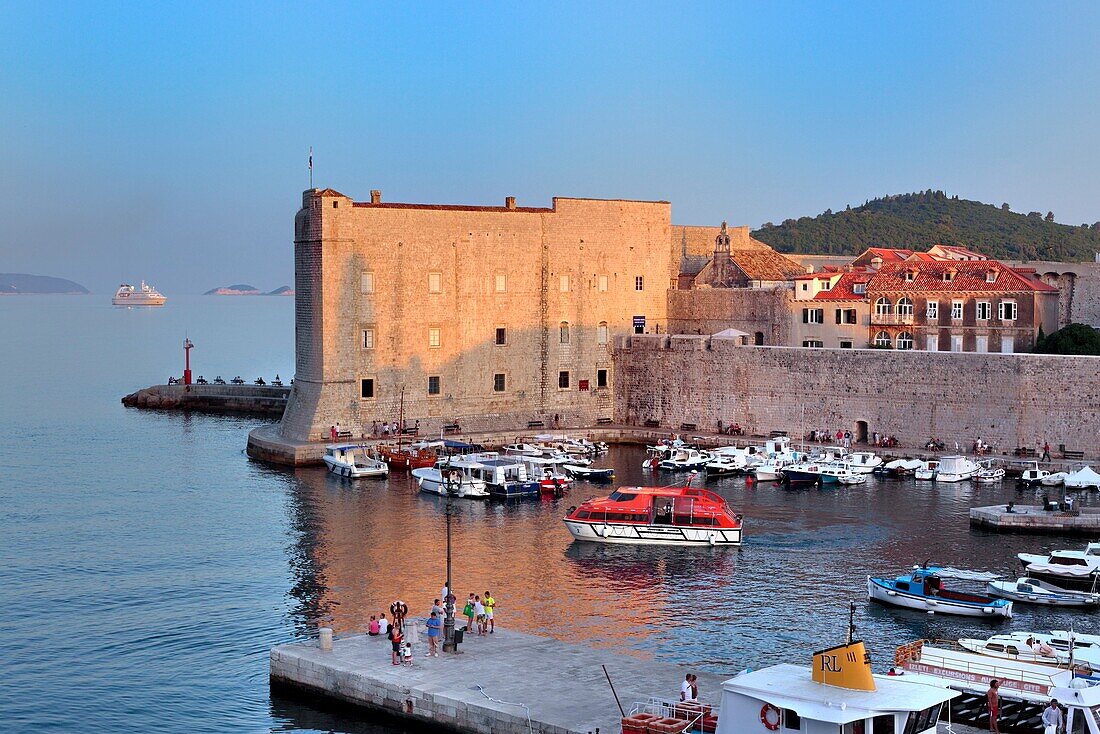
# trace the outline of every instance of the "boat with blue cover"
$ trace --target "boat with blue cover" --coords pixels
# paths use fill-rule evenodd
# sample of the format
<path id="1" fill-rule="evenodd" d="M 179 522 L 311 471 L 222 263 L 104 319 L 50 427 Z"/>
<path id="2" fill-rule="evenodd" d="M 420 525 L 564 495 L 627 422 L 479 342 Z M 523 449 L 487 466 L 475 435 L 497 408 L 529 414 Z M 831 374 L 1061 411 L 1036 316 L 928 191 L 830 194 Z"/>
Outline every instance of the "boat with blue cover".
<path id="1" fill-rule="evenodd" d="M 1013 603 L 1009 600 L 947 589 L 943 584 L 943 576 L 950 575 L 943 568 L 923 566 L 915 569 L 911 572 L 892 579 L 868 577 L 868 599 L 880 603 L 923 611 L 964 616 L 1012 618 Z"/>

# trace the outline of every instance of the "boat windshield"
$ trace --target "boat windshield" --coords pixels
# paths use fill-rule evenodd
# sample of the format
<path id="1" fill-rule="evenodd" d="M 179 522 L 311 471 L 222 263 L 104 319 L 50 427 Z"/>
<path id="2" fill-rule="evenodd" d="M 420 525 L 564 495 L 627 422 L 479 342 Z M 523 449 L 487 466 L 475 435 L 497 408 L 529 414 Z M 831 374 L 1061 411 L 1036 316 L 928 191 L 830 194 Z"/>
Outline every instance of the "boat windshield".
<path id="1" fill-rule="evenodd" d="M 638 496 L 634 493 L 623 492 L 616 489 L 609 497 L 609 500 L 617 502 L 628 502 L 633 500 Z"/>

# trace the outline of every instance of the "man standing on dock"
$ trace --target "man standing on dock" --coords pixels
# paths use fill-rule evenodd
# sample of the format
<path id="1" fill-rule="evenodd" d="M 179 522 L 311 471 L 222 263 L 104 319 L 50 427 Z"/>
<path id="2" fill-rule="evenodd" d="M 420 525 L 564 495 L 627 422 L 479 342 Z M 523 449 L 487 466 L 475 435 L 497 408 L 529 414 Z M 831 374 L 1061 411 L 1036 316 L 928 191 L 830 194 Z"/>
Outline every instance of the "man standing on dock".
<path id="1" fill-rule="evenodd" d="M 489 627 L 489 633 L 493 633 L 495 629 L 494 614 L 494 609 L 496 605 L 496 601 L 491 595 L 489 591 L 486 591 L 483 603 L 485 610 L 486 620 Z"/>
<path id="2" fill-rule="evenodd" d="M 998 719 L 999 711 L 999 692 L 998 694 L 999 682 L 996 678 L 990 681 L 990 687 L 987 693 L 987 703 L 989 710 L 990 720 L 989 727 L 990 731 L 999 733 Z"/>
<path id="3" fill-rule="evenodd" d="M 1044 726 L 1044 734 L 1059 734 L 1064 731 L 1064 720 L 1062 711 L 1056 699 L 1051 699 L 1049 707 L 1044 710 L 1042 717 L 1042 722 Z"/>

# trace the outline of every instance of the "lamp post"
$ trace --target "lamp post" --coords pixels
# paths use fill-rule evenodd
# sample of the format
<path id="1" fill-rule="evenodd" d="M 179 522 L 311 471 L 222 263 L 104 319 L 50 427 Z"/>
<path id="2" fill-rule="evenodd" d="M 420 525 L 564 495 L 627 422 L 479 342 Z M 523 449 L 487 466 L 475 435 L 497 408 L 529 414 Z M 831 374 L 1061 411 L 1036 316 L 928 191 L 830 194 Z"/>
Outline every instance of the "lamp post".
<path id="1" fill-rule="evenodd" d="M 443 652 L 458 653 L 455 641 L 455 605 L 452 599 L 456 598 L 453 592 L 452 579 L 452 524 L 453 496 L 452 479 L 450 469 L 450 458 L 441 469 L 445 474 L 441 478 L 446 497 L 445 511 L 446 525 L 446 585 L 447 589 L 446 598 L 442 600 L 444 605 L 444 635 Z"/>

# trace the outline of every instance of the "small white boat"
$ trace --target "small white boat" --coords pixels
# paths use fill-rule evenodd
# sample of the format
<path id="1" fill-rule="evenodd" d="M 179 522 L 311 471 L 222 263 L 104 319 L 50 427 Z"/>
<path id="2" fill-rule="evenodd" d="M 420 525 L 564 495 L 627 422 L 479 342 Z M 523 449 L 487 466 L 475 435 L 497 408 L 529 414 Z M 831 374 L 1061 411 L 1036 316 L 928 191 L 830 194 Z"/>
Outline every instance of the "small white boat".
<path id="1" fill-rule="evenodd" d="M 706 473 L 708 477 L 716 477 L 729 476 L 744 473 L 747 467 L 747 462 L 743 455 L 735 453 L 713 454 L 711 461 L 705 464 Z"/>
<path id="2" fill-rule="evenodd" d="M 872 473 L 883 464 L 882 458 L 871 452 L 853 452 L 846 457 L 843 462 L 846 466 L 857 473 L 866 474 Z"/>
<path id="3" fill-rule="evenodd" d="M 849 473 L 842 474 L 837 477 L 837 482 L 844 485 L 851 485 L 862 484 L 867 481 L 867 473 L 863 473 L 849 470 Z"/>
<path id="4" fill-rule="evenodd" d="M 1018 479 L 1019 483 L 1031 486 L 1037 484 L 1050 475 L 1050 471 L 1040 469 L 1037 460 L 1026 464 L 1027 468 L 1022 471 Z"/>
<path id="5" fill-rule="evenodd" d="M 520 456 L 543 457 L 544 453 L 544 448 L 528 443 L 518 443 L 514 444 L 506 445 L 503 448 L 506 454 Z"/>
<path id="6" fill-rule="evenodd" d="M 388 464 L 382 460 L 369 454 L 365 446 L 353 444 L 336 444 L 327 446 L 323 461 L 331 472 L 340 476 L 351 478 L 378 477 L 387 477 L 389 470 Z"/>
<path id="7" fill-rule="evenodd" d="M 797 463 L 796 459 L 785 457 L 776 457 L 768 459 L 752 468 L 752 472 L 758 481 L 775 481 L 781 479 L 784 475 L 783 473 L 785 469 L 793 464 Z"/>
<path id="8" fill-rule="evenodd" d="M 1100 489 L 1100 475 L 1087 465 L 1077 471 L 1072 473 L 1065 477 L 1064 484 L 1067 488 L 1080 489 L 1090 488 L 1093 489 Z"/>
<path id="9" fill-rule="evenodd" d="M 974 478 L 981 469 L 977 463 L 963 456 L 958 455 L 940 456 L 934 481 L 941 483 L 956 483 Z"/>
<path id="10" fill-rule="evenodd" d="M 658 468 L 668 471 L 679 471 L 702 470 L 710 462 L 712 457 L 708 452 L 701 451 L 694 449 L 687 448 L 677 450 L 669 457 L 659 462 Z"/>
<path id="11" fill-rule="evenodd" d="M 562 469 L 570 476 L 577 479 L 584 479 L 590 481 L 611 481 L 614 477 L 614 470 L 610 468 L 602 468 L 572 464 L 563 464 Z"/>
<path id="12" fill-rule="evenodd" d="M 490 497 L 484 480 L 472 476 L 457 467 L 443 467 L 439 462 L 433 467 L 412 469 L 411 474 L 416 480 L 421 490 L 428 493 L 444 496 L 451 495 L 458 498 L 482 499 Z"/>
<path id="13" fill-rule="evenodd" d="M 1047 472 L 1042 472 L 1046 475 L 1039 480 L 1039 485 L 1046 487 L 1055 487 L 1062 486 L 1069 475 L 1067 472 L 1057 472 L 1053 473 Z"/>
<path id="14" fill-rule="evenodd" d="M 976 481 L 983 483 L 994 483 L 1002 481 L 1006 474 L 1005 469 L 993 466 L 991 460 L 987 460 L 979 464 L 979 470 L 975 477 Z"/>
<path id="15" fill-rule="evenodd" d="M 919 468 L 914 471 L 913 475 L 916 480 L 923 481 L 935 480 L 937 474 L 939 469 L 939 460 L 930 460 L 928 461 L 922 461 Z"/>
<path id="16" fill-rule="evenodd" d="M 1084 550 L 1055 550 L 1046 555 L 1038 554 L 1018 553 L 1017 557 L 1024 566 L 1029 576 L 1052 584 L 1060 588 L 1078 591 L 1094 592 L 1100 588 L 1100 542 L 1088 543 Z"/>
<path id="17" fill-rule="evenodd" d="M 958 640 L 959 645 L 967 650 L 984 656 L 1042 665 L 1065 666 L 1069 664 L 1068 640 L 1063 640 L 1064 647 L 1055 647 L 1053 643 L 1056 637 L 1047 634 L 1028 632 L 1014 632 L 1009 634 L 994 635 L 987 639 L 962 638 Z M 1079 645 L 1074 639 L 1074 666 L 1086 665 L 1092 670 L 1100 670 L 1100 651 L 1092 647 Z"/>
<path id="18" fill-rule="evenodd" d="M 1015 581 L 991 581 L 986 586 L 990 594 L 1023 603 L 1040 605 L 1086 607 L 1100 605 L 1100 594 L 1067 590 L 1045 581 L 1021 576 Z"/>
<path id="19" fill-rule="evenodd" d="M 913 476 L 916 471 L 922 467 L 924 462 L 919 459 L 903 459 L 893 460 L 884 464 L 875 470 L 875 473 L 880 473 L 895 477 Z"/>
<path id="20" fill-rule="evenodd" d="M 112 304 L 119 306 L 162 306 L 166 301 L 166 297 L 141 280 L 140 289 L 128 284 L 121 285 L 112 299 Z"/>

